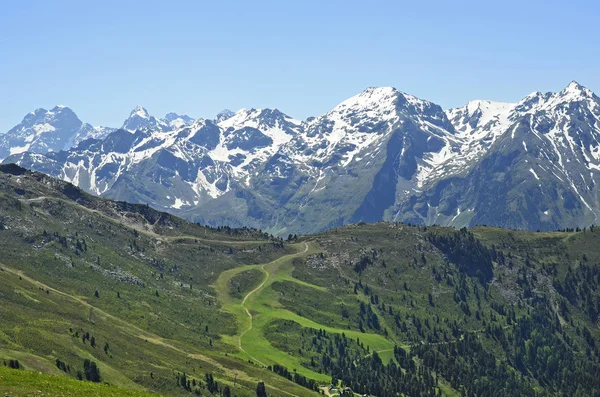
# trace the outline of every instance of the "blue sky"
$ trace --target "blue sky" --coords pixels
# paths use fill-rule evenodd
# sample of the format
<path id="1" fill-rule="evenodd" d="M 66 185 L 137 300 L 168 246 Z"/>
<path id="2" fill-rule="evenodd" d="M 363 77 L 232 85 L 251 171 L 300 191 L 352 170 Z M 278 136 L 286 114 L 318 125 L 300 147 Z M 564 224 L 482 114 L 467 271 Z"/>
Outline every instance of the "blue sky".
<path id="1" fill-rule="evenodd" d="M 98 125 L 119 126 L 138 102 L 158 117 L 171 110 L 197 117 L 212 117 L 223 108 L 275 107 L 299 119 L 324 113 L 338 103 L 370 86 L 391 86 L 449 108 L 474 99 L 516 101 L 533 91 L 558 91 L 574 80 L 600 93 L 599 6 L 595 1 L 358 1 L 287 1 L 59 1 L 3 0 L 0 15 L 0 131 L 7 131 L 34 108 L 63 104 L 72 107 L 82 120 Z"/>

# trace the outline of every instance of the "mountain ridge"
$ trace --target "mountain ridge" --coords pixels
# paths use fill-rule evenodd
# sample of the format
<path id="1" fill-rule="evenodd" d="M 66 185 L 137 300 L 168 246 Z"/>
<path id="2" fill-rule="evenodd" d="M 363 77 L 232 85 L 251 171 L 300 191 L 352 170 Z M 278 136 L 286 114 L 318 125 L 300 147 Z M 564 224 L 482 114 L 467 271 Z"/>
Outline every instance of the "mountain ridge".
<path id="1" fill-rule="evenodd" d="M 258 227 L 278 234 L 314 232 L 351 222 L 393 220 L 422 224 L 437 223 L 461 227 L 482 224 L 517 228 L 551 230 L 592 224 L 597 221 L 600 211 L 597 188 L 600 165 L 600 98 L 577 82 L 572 82 L 559 93 L 532 93 L 515 104 L 482 100 L 472 101 L 462 107 L 445 110 L 432 102 L 420 99 L 391 87 L 370 87 L 341 103 L 325 114 L 302 121 L 296 120 L 275 109 L 242 109 L 236 112 L 224 111 L 213 120 L 170 117 L 181 121 L 174 127 L 152 116 L 141 106 L 137 107 L 123 125 L 130 132 L 126 134 L 116 131 L 104 137 L 110 145 L 94 144 L 58 153 L 41 154 L 16 153 L 4 160 L 69 180 L 91 192 L 119 199 L 146 203 L 207 224 Z M 492 216 L 494 208 L 504 216 Z"/>

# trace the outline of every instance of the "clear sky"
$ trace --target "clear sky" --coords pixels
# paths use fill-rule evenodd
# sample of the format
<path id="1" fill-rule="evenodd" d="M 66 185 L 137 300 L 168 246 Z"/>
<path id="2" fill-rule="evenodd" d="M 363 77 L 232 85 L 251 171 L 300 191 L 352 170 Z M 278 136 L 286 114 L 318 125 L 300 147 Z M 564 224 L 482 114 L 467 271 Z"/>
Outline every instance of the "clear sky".
<path id="1" fill-rule="evenodd" d="M 473 98 L 515 102 L 533 91 L 558 91 L 574 80 L 600 93 L 600 6 L 597 1 L 536 1 L 377 1 L 289 0 L 267 1 L 133 1 L 2 0 L 0 10 L 0 131 L 4 132 L 21 121 L 26 113 L 40 107 L 49 108 L 61 103 L 72 108 L 82 120 L 97 125 L 119 126 L 137 104 L 145 106 L 151 114 L 162 117 L 169 110 L 195 117 L 212 117 L 223 108 L 274 107 L 298 119 L 324 113 L 343 100 L 370 86 L 391 86 L 446 107 L 460 106 Z"/>

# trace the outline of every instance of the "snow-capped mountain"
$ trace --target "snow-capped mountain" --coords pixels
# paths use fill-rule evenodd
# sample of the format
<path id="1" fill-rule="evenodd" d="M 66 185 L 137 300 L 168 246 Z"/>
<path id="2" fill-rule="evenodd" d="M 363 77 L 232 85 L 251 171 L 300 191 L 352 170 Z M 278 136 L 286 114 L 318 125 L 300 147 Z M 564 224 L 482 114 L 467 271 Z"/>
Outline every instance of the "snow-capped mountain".
<path id="1" fill-rule="evenodd" d="M 138 104 L 130 113 L 129 117 L 125 120 L 121 128 L 128 131 L 133 132 L 140 130 L 149 130 L 151 129 L 164 131 L 170 129 L 168 124 L 164 121 L 156 118 L 150 115 L 145 108 Z"/>
<path id="2" fill-rule="evenodd" d="M 266 192 L 268 196 L 275 196 L 283 203 L 284 212 L 278 215 L 271 226 L 278 233 L 298 229 L 320 230 L 344 223 L 363 221 L 376 221 L 385 218 L 385 210 L 395 202 L 397 188 L 399 192 L 414 190 L 414 178 L 424 156 L 432 156 L 453 139 L 454 128 L 448 121 L 441 107 L 389 87 L 371 88 L 341 103 L 325 115 L 307 120 L 302 126 L 302 131 L 280 150 L 266 165 L 264 171 L 257 177 L 253 187 Z M 334 209 L 329 212 L 325 203 L 329 203 Z"/>
<path id="3" fill-rule="evenodd" d="M 67 144 L 63 150 L 76 147 L 82 142 L 88 139 L 94 139 L 99 140 L 103 139 L 111 133 L 116 130 L 115 128 L 99 126 L 93 126 L 88 123 L 83 123 L 79 131 Z"/>
<path id="4" fill-rule="evenodd" d="M 164 118 L 159 119 L 149 114 L 147 110 L 139 104 L 130 113 L 129 117 L 124 121 L 121 128 L 128 131 L 133 132 L 140 130 L 148 130 L 169 131 L 191 125 L 194 121 L 194 119 L 187 115 L 182 115 L 172 112 L 166 114 Z"/>
<path id="5" fill-rule="evenodd" d="M 457 226 L 485 224 L 516 228 L 551 229 L 597 223 L 600 210 L 597 186 L 600 168 L 600 99 L 586 88 L 573 81 L 569 86 L 559 93 L 533 93 L 514 105 L 496 105 L 490 122 L 475 127 L 470 135 L 474 138 L 466 140 L 462 147 L 478 149 L 448 159 L 445 164 L 448 173 L 437 180 L 432 180 L 423 192 L 411 197 L 412 202 L 397 205 L 395 219 L 427 223 L 452 224 Z M 465 126 L 463 111 L 454 109 L 447 113 L 458 118 L 453 119 L 458 129 Z M 461 164 L 462 171 L 453 173 L 453 164 Z"/>
<path id="6" fill-rule="evenodd" d="M 531 229 L 552 229 L 597 223 L 600 215 L 600 193 L 597 186 L 600 168 L 600 99 L 589 90 L 574 82 L 559 93 L 533 93 L 517 103 L 501 103 L 483 100 L 473 101 L 462 107 L 445 111 L 439 106 L 389 87 L 369 88 L 321 116 L 298 121 L 275 109 L 243 109 L 237 112 L 222 111 L 214 120 L 195 120 L 171 113 L 161 120 L 151 117 L 141 106 L 133 111 L 120 130 L 113 131 L 102 139 L 89 140 L 68 151 L 40 154 L 14 152 L 5 162 L 15 162 L 70 181 L 93 193 L 121 200 L 149 203 L 194 220 L 214 224 L 249 225 L 280 234 L 317 231 L 349 222 L 392 220 L 416 223 L 464 226 L 482 224 Z"/>
<path id="7" fill-rule="evenodd" d="M 181 115 L 171 112 L 166 114 L 164 118 L 161 119 L 162 122 L 166 124 L 173 129 L 180 128 L 184 126 L 191 125 L 195 120 L 191 117 L 186 115 Z"/>
<path id="8" fill-rule="evenodd" d="M 235 115 L 235 112 L 232 111 L 228 109 L 225 109 L 220 112 L 217 115 L 214 120 L 215 123 L 218 123 L 227 119 Z"/>
<path id="9" fill-rule="evenodd" d="M 448 150 L 440 157 L 439 166 L 428 178 L 422 178 L 423 183 L 430 182 L 438 177 L 442 177 L 463 172 L 472 162 L 477 160 L 488 151 L 492 145 L 505 131 L 509 124 L 509 116 L 516 104 L 481 100 L 475 100 L 460 108 L 451 109 L 446 111 L 446 115 L 455 128 L 458 146 L 452 150 Z"/>
<path id="10" fill-rule="evenodd" d="M 63 150 L 76 146 L 80 142 L 89 138 L 96 138 L 101 139 L 112 130 L 105 127 L 94 127 L 87 123 L 83 123 L 70 108 L 63 106 L 57 106 L 49 110 L 40 108 L 28 114 L 23 118 L 22 122 L 0 137 L 0 159 L 23 152 L 44 153 Z"/>

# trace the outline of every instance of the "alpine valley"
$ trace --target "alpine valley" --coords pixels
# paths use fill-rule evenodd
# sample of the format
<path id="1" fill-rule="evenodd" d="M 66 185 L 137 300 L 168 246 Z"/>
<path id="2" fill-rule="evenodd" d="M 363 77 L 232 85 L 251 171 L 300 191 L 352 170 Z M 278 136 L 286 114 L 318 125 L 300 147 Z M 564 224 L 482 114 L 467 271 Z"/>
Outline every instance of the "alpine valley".
<path id="1" fill-rule="evenodd" d="M 533 230 L 552 230 L 596 224 L 600 213 L 599 177 L 600 165 L 600 97 L 574 81 L 558 93 L 532 93 L 516 104 L 477 100 L 459 108 L 444 111 L 440 106 L 389 87 L 370 88 L 344 101 L 324 115 L 299 121 L 275 109 L 242 109 L 237 112 L 223 111 L 213 119 L 196 119 L 171 113 L 159 120 L 139 105 L 119 129 L 97 127 L 81 122 L 69 108 L 37 109 L 0 139 L 0 155 L 5 163 L 13 163 L 68 181 L 93 194 L 127 202 L 144 203 L 201 224 L 255 227 L 277 235 L 319 232 L 337 226 L 359 222 L 398 221 L 420 225 L 469 226 L 484 225 Z"/>

